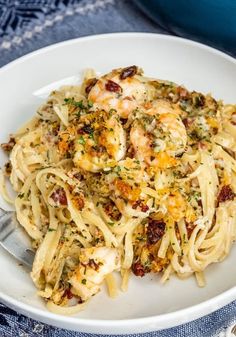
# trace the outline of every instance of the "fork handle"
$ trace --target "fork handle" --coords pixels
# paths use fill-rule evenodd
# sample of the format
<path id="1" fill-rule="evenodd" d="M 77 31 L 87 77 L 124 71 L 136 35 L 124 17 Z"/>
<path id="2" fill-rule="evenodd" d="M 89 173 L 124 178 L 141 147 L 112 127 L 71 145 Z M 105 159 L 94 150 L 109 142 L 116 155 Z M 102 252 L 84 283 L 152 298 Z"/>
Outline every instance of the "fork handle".
<path id="1" fill-rule="evenodd" d="M 0 219 L 8 213 L 10 213 L 10 212 L 5 210 L 0 207 Z"/>
<path id="2" fill-rule="evenodd" d="M 15 229 L 16 228 L 12 218 L 12 216 L 10 212 L 5 212 L 5 211 L 0 214 L 0 240 L 1 242 L 5 240 Z"/>

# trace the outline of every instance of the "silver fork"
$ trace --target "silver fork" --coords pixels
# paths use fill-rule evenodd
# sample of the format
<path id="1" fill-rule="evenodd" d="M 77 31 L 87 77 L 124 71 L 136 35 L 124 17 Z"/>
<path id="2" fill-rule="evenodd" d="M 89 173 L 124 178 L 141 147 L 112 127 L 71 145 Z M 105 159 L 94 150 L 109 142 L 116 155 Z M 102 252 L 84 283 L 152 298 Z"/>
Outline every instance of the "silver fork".
<path id="1" fill-rule="evenodd" d="M 13 211 L 6 211 L 0 208 L 0 245 L 18 260 L 27 266 L 32 267 L 33 262 L 35 254 L 33 250 L 31 249 L 31 245 L 30 240 L 25 231 L 19 223 L 16 217 L 16 213 Z"/>
<path id="2" fill-rule="evenodd" d="M 235 335 L 236 337 L 236 326 L 235 324 L 231 330 L 231 334 Z"/>

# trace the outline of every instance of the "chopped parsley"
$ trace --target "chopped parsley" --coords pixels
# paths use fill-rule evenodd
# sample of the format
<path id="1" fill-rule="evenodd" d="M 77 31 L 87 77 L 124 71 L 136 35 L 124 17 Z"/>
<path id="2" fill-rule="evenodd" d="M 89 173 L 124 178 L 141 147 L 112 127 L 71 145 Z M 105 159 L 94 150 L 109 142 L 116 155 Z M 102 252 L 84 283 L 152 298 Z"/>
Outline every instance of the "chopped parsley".
<path id="1" fill-rule="evenodd" d="M 121 171 L 121 167 L 120 166 L 116 166 L 114 170 L 115 172 L 119 173 Z"/>
<path id="2" fill-rule="evenodd" d="M 109 227 L 110 226 L 114 226 L 115 223 L 113 222 L 108 222 Z"/>
<path id="3" fill-rule="evenodd" d="M 84 109 L 88 108 L 84 105 L 82 100 L 80 101 L 75 101 L 74 97 L 70 98 L 65 98 L 64 101 L 66 105 L 71 105 L 77 108 Z"/>
<path id="4" fill-rule="evenodd" d="M 79 144 L 84 145 L 86 142 L 83 136 L 80 136 L 79 140 L 78 141 Z"/>
<path id="5" fill-rule="evenodd" d="M 113 108 L 109 110 L 109 114 L 110 116 L 117 111 Z"/>
<path id="6" fill-rule="evenodd" d="M 93 140 L 94 140 L 94 133 L 92 129 L 91 132 L 89 134 L 89 138 Z"/>
<path id="7" fill-rule="evenodd" d="M 85 285 L 86 285 L 87 280 L 86 279 L 82 279 L 81 283 Z"/>
<path id="8" fill-rule="evenodd" d="M 87 105 L 84 104 L 83 100 L 77 101 L 76 101 L 73 96 L 72 98 L 65 98 L 64 101 L 65 103 L 63 104 L 71 106 L 79 110 L 76 113 L 78 118 L 80 118 L 82 112 L 84 114 L 88 113 L 88 109 L 92 107 L 93 105 L 94 104 L 90 101 L 87 102 Z"/>

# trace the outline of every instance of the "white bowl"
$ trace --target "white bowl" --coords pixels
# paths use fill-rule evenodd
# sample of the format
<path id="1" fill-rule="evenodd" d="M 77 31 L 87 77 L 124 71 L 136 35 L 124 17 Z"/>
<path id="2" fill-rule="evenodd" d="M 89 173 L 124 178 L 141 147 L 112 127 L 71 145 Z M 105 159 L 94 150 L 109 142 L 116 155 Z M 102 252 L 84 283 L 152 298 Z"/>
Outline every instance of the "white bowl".
<path id="1" fill-rule="evenodd" d="M 84 68 L 91 67 L 103 73 L 114 68 L 136 64 L 142 67 L 147 75 L 163 79 L 168 79 L 183 85 L 190 89 L 194 89 L 205 93 L 210 92 L 217 98 L 221 98 L 230 103 L 236 102 L 235 88 L 236 72 L 236 60 L 218 51 L 200 44 L 183 39 L 163 35 L 134 33 L 112 34 L 81 38 L 57 44 L 32 53 L 15 61 L 0 69 L 0 142 L 6 140 L 9 134 L 32 115 L 44 96 L 50 89 L 58 87 L 63 79 L 74 82 L 79 78 Z M 46 323 L 60 327 L 84 332 L 110 334 L 133 333 L 152 331 L 171 327 L 192 320 L 209 313 L 223 306 L 236 298 L 235 276 L 236 272 L 236 249 L 233 248 L 229 257 L 222 263 L 211 266 L 206 272 L 207 286 L 203 289 L 197 287 L 194 278 L 182 281 L 174 277 L 164 286 L 159 284 L 159 276 L 154 275 L 143 278 L 132 277 L 127 294 L 121 292 L 117 299 L 110 299 L 107 295 L 105 290 L 93 298 L 84 311 L 73 317 L 66 317 L 53 314 L 47 311 L 43 302 L 37 297 L 36 292 L 29 275 L 14 259 L 1 249 L 0 260 L 1 271 L 0 282 L 0 296 L 3 302 L 12 308 L 28 316 Z M 5 159 L 2 153 L 0 159 L 1 166 Z M 53 86 L 47 86 L 53 82 Z"/>

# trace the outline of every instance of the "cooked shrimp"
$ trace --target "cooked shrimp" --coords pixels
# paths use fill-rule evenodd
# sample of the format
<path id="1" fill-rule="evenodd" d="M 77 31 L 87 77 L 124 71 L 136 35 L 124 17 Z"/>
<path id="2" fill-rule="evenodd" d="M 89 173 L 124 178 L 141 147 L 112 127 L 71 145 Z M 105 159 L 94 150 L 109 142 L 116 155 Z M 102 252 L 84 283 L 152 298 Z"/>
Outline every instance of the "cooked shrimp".
<path id="1" fill-rule="evenodd" d="M 146 131 L 140 123 L 134 123 L 131 129 L 130 136 L 131 143 L 134 149 L 136 158 L 145 163 L 154 167 L 164 169 L 175 166 L 176 162 L 175 158 L 166 152 L 167 146 L 166 141 L 160 138 L 156 138 L 151 134 Z"/>
<path id="2" fill-rule="evenodd" d="M 122 118 L 128 118 L 128 115 L 146 101 L 146 100 L 151 99 L 151 91 L 149 90 L 149 86 L 147 82 L 143 82 L 138 78 L 134 76 L 122 78 L 122 69 L 116 69 L 110 73 L 100 78 L 93 87 L 88 95 L 88 99 L 94 103 L 94 108 L 104 109 L 104 110 L 108 111 L 114 108 Z"/>
<path id="3" fill-rule="evenodd" d="M 135 152 L 136 157 L 141 161 L 143 161 L 150 165 L 158 166 L 160 168 L 165 168 L 173 166 L 175 162 L 174 156 L 184 152 L 187 142 L 187 135 L 185 127 L 179 115 L 179 111 L 174 109 L 167 101 L 156 101 L 150 108 L 150 104 L 146 110 L 139 119 L 134 121 L 130 133 L 130 140 Z"/>
<path id="4" fill-rule="evenodd" d="M 146 110 L 146 113 L 151 115 L 158 116 L 159 122 L 159 126 L 163 131 L 166 137 L 167 143 L 168 141 L 167 147 L 169 151 L 173 151 L 172 154 L 179 154 L 183 152 L 186 146 L 187 142 L 187 134 L 186 129 L 180 117 L 181 112 L 180 108 L 176 105 L 164 100 L 156 100 L 152 102 L 152 107 Z M 168 136 L 169 133 L 169 138 Z"/>
<path id="5" fill-rule="evenodd" d="M 161 124 L 162 129 L 167 135 L 169 132 L 169 144 L 167 144 L 167 149 L 169 146 L 169 150 L 173 153 L 178 155 L 179 154 L 184 152 L 187 142 L 187 134 L 186 129 L 180 117 L 177 115 L 173 113 L 163 113 L 162 115 L 161 113 L 159 120 Z"/>
<path id="6" fill-rule="evenodd" d="M 81 249 L 81 254 L 79 258 L 80 263 L 73 275 L 68 282 L 73 286 L 71 290 L 74 295 L 80 296 L 83 301 L 87 300 L 94 295 L 100 290 L 100 286 L 106 276 L 115 270 L 120 269 L 120 256 L 119 252 L 116 248 L 98 247 L 90 247 L 92 248 Z"/>
<path id="7" fill-rule="evenodd" d="M 132 126 L 130 133 L 130 140 L 135 152 L 136 156 L 140 161 L 144 161 L 148 163 L 150 163 L 150 159 L 152 155 L 153 151 L 152 146 L 152 138 L 146 131 L 142 125 L 137 121 L 135 121 Z"/>
<path id="8" fill-rule="evenodd" d="M 104 111 L 98 111 L 92 115 L 92 123 L 90 123 L 92 113 L 91 115 L 85 116 L 83 125 L 79 131 L 81 134 L 75 142 L 75 150 L 74 161 L 75 165 L 87 171 L 96 172 L 115 165 L 117 161 L 121 160 L 125 156 L 126 150 L 126 135 L 121 123 L 117 114 L 113 113 L 107 113 Z"/>
<path id="9" fill-rule="evenodd" d="M 172 113 L 178 115 L 180 115 L 182 112 L 178 105 L 172 103 L 166 100 L 162 99 L 157 99 L 151 102 L 148 102 L 144 104 L 144 108 L 147 110 L 145 112 L 150 115 L 154 115 L 152 116 L 159 114 L 159 115 L 168 113 Z"/>

